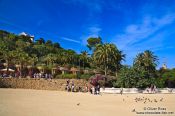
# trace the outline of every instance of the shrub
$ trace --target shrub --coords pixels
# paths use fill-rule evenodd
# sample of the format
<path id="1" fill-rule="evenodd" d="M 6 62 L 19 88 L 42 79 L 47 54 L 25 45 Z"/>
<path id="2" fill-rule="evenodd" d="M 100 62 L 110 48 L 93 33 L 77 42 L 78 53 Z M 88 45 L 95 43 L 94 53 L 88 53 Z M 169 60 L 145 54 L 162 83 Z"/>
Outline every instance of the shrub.
<path id="1" fill-rule="evenodd" d="M 103 87 L 105 86 L 105 80 L 99 80 L 98 82 L 102 88 Z"/>
<path id="2" fill-rule="evenodd" d="M 166 87 L 165 83 L 166 85 L 166 78 L 157 78 L 155 82 L 155 84 L 158 88 L 162 88 Z"/>
<path id="3" fill-rule="evenodd" d="M 80 75 L 81 76 L 78 78 L 83 79 L 89 80 L 89 78 L 93 75 L 89 74 L 84 74 Z"/>
<path id="4" fill-rule="evenodd" d="M 76 79 L 77 77 L 77 75 L 73 74 L 59 74 L 61 75 L 56 75 L 55 78 L 58 79 Z"/>

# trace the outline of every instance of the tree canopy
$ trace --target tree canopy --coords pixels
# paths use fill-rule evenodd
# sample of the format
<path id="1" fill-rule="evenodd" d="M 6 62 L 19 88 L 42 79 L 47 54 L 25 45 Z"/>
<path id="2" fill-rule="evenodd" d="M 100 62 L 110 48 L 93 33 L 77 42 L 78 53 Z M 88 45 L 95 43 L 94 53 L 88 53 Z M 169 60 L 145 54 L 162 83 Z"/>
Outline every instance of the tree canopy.
<path id="1" fill-rule="evenodd" d="M 43 38 L 36 39 L 34 42 L 29 35 L 17 35 L 6 31 L 0 30 L 0 64 L 6 64 L 7 71 L 10 67 L 14 68 L 17 64 L 19 67 L 19 69 L 21 76 L 24 69 L 28 66 L 36 67 L 39 66 L 44 66 L 50 69 L 56 66 L 71 67 L 75 67 L 83 70 L 87 69 L 94 70 L 98 71 L 105 75 L 112 84 L 113 82 L 113 86 L 120 87 L 140 87 L 142 88 L 150 85 L 151 84 L 155 84 L 160 87 L 164 87 L 170 85 L 175 85 L 175 69 L 163 69 L 157 70 L 156 68 L 158 64 L 158 58 L 152 51 L 148 50 L 138 54 L 135 58 L 132 66 L 126 66 L 122 64 L 125 59 L 126 55 L 122 51 L 118 49 L 116 45 L 111 43 L 103 43 L 101 37 L 91 37 L 87 39 L 87 47 L 91 50 L 91 54 L 88 53 L 88 51 L 80 51 L 79 55 L 76 51 L 70 49 L 66 49 L 62 48 L 58 42 L 54 42 L 50 39 L 46 40 Z M 108 77 L 112 75 L 112 78 Z M 174 84 L 168 84 L 172 82 Z"/>

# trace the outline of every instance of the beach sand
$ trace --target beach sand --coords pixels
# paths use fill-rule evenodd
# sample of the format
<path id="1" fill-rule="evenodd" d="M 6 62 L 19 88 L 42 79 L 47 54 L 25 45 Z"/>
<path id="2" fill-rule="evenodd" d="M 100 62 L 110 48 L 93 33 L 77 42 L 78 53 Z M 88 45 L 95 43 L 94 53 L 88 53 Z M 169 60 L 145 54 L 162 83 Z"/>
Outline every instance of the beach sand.
<path id="1" fill-rule="evenodd" d="M 175 116 L 175 94 L 122 94 L 124 95 L 116 94 L 112 94 L 92 95 L 89 93 L 71 93 L 59 91 L 36 90 L 18 89 L 0 89 L 0 116 L 155 116 Z M 156 112 L 161 114 L 152 114 Z M 138 114 L 140 113 L 146 113 L 144 114 Z"/>

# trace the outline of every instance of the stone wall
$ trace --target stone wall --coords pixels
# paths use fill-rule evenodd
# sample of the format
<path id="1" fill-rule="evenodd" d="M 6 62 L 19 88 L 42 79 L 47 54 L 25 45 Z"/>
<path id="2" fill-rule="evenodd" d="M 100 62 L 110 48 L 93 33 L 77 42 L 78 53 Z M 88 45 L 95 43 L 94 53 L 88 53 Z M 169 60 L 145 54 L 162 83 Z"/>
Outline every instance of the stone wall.
<path id="1" fill-rule="evenodd" d="M 30 89 L 47 90 L 55 90 L 64 91 L 66 86 L 66 83 L 67 79 L 50 79 L 52 80 L 48 79 L 49 80 L 41 79 L 34 79 L 20 78 L 22 79 L 14 78 L 0 78 L 0 88 L 17 88 Z M 74 81 L 75 86 L 76 88 L 81 87 L 82 89 L 85 88 L 86 85 L 88 85 L 88 82 L 86 80 L 80 79 L 70 79 L 70 82 Z"/>
<path id="2" fill-rule="evenodd" d="M 175 88 L 156 88 L 155 92 L 151 92 L 150 88 L 148 92 L 146 89 L 134 88 L 102 88 L 101 87 L 100 92 L 105 93 L 116 94 L 120 94 L 122 89 L 122 93 L 130 93 L 128 94 L 134 93 L 132 94 L 136 93 L 134 94 L 141 93 L 145 93 L 143 94 L 152 93 L 162 93 L 173 94 L 171 93 L 175 94 Z"/>

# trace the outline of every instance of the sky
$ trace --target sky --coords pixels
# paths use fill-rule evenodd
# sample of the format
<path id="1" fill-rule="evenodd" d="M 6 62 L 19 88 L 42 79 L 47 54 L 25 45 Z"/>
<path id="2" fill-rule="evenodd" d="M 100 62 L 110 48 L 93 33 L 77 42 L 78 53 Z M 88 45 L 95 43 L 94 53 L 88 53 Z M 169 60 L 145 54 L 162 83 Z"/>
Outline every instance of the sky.
<path id="1" fill-rule="evenodd" d="M 114 43 L 118 49 L 123 51 L 126 56 L 125 62 L 122 64 L 132 65 L 134 59 L 137 54 L 146 50 L 150 50 L 154 52 L 159 58 L 159 66 L 160 68 L 165 61 L 169 69 L 175 67 L 175 0 L 0 0 L 0 29 L 8 31 L 17 34 L 24 32 L 35 36 L 35 39 L 42 37 L 46 40 L 51 40 L 60 43 L 63 48 L 68 49 L 72 49 L 79 53 L 84 50 L 88 50 L 86 46 L 87 42 L 87 38 L 100 36 L 104 42 L 109 43 Z"/>

